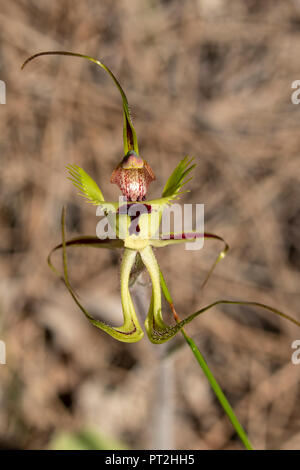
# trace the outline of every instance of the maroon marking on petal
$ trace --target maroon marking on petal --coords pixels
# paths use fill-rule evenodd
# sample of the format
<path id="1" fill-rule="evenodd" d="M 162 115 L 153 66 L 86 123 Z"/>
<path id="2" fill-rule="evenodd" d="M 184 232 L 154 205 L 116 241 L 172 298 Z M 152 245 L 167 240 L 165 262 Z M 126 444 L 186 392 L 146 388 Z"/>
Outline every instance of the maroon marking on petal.
<path id="1" fill-rule="evenodd" d="M 163 234 L 162 238 L 160 239 L 165 240 L 171 239 L 169 240 L 184 239 L 190 239 L 203 238 L 203 235 L 205 238 L 205 234 L 201 233 L 185 232 L 184 233 L 178 234 Z"/>
<path id="2" fill-rule="evenodd" d="M 145 213 L 149 213 L 148 214 L 152 212 L 152 206 L 148 204 L 140 203 L 141 204 L 129 202 L 131 203 L 126 203 L 121 206 L 118 208 L 116 213 L 119 214 L 123 215 L 127 214 L 129 215 L 131 223 L 129 227 L 129 233 L 130 235 L 139 233 L 140 232 L 140 228 L 138 224 L 136 223 L 136 219 L 139 219 L 140 215 Z M 135 206 L 134 205 L 138 207 L 139 205 L 146 209 L 146 212 L 143 210 L 140 211 L 138 209 L 134 215 L 132 215 L 128 214 L 130 208 L 130 207 Z M 132 223 L 135 222 L 135 224 Z"/>
<path id="3" fill-rule="evenodd" d="M 131 335 L 135 333 L 137 329 L 134 323 L 133 322 L 134 327 L 133 330 L 129 331 L 131 332 L 126 332 L 120 331 L 115 328 L 113 328 L 115 331 L 121 334 L 126 335 Z"/>
<path id="4" fill-rule="evenodd" d="M 166 240 L 171 239 L 169 240 L 184 239 L 188 239 L 207 238 L 211 238 L 219 240 L 224 242 L 224 240 L 220 237 L 211 233 L 203 232 L 205 233 L 196 232 L 198 233 L 189 232 L 185 232 L 180 234 L 176 234 L 176 239 L 174 234 L 164 234 L 161 238 L 162 240 Z"/>

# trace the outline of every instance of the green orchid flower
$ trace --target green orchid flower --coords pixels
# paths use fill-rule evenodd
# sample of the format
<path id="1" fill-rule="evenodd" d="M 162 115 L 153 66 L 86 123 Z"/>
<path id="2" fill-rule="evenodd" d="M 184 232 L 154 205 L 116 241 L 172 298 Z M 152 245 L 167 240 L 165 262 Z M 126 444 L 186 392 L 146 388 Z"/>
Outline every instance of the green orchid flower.
<path id="1" fill-rule="evenodd" d="M 48 257 L 48 263 L 52 270 L 62 279 L 75 302 L 90 322 L 95 326 L 119 341 L 131 343 L 141 340 L 144 334 L 135 310 L 129 289 L 136 281 L 143 270 L 148 270 L 152 285 L 152 293 L 148 312 L 145 322 L 145 328 L 149 339 L 152 343 L 160 344 L 170 340 L 181 331 L 235 429 L 247 449 L 253 448 L 222 391 L 193 340 L 187 335 L 183 328 L 195 318 L 219 304 L 245 305 L 262 308 L 286 319 L 300 327 L 299 321 L 276 309 L 262 303 L 230 300 L 218 300 L 202 308 L 181 321 L 176 312 L 172 298 L 153 251 L 153 247 L 157 248 L 184 243 L 194 243 L 201 239 L 214 239 L 223 243 L 223 248 L 217 257 L 200 288 L 206 284 L 219 261 L 225 257 L 229 247 L 222 237 L 212 233 L 192 231 L 185 233 L 163 233 L 158 237 L 163 211 L 186 192 L 184 186 L 191 180 L 191 173 L 195 166 L 192 159 L 187 156 L 180 161 L 168 179 L 162 191 L 160 198 L 151 200 L 146 199 L 149 185 L 155 179 L 155 175 L 149 164 L 139 155 L 137 136 L 131 119 L 127 98 L 119 82 L 109 68 L 101 62 L 89 56 L 71 52 L 59 51 L 39 52 L 28 58 L 22 66 L 39 56 L 55 54 L 79 57 L 91 61 L 106 71 L 110 76 L 121 94 L 123 107 L 123 132 L 124 156 L 112 173 L 109 182 L 118 185 L 124 198 L 121 203 L 106 201 L 101 190 L 93 179 L 78 165 L 67 165 L 68 177 L 88 203 L 99 206 L 106 217 L 114 235 L 103 239 L 92 236 L 82 236 L 66 240 L 65 231 L 65 211 L 63 207 L 61 222 L 62 242 L 53 248 Z M 117 328 L 96 319 L 84 308 L 69 281 L 67 262 L 67 249 L 80 246 L 118 250 L 124 250 L 121 265 L 121 300 L 123 312 L 123 324 Z M 170 307 L 175 323 L 172 327 L 165 323 L 162 312 L 162 296 L 164 296 Z M 52 263 L 52 254 L 58 250 L 62 250 L 64 273 L 60 274 Z"/>
<path id="2" fill-rule="evenodd" d="M 221 300 L 209 305 L 180 321 L 152 248 L 156 248 L 183 243 L 194 243 L 198 238 L 216 239 L 224 242 L 224 247 L 216 260 L 203 284 L 205 284 L 219 260 L 224 257 L 229 247 L 223 239 L 216 234 L 191 232 L 178 234 L 172 233 L 163 234 L 159 237 L 155 236 L 159 230 L 163 210 L 186 192 L 183 188 L 191 179 L 191 173 L 196 164 L 187 156 L 180 161 L 165 184 L 160 199 L 146 200 L 147 191 L 150 184 L 156 177 L 150 166 L 139 154 L 137 136 L 131 119 L 127 98 L 119 82 L 109 68 L 100 61 L 88 56 L 76 53 L 60 51 L 39 52 L 28 58 L 22 67 L 35 58 L 44 55 L 56 54 L 73 56 L 88 59 L 106 71 L 113 80 L 121 95 L 123 106 L 123 133 L 124 157 L 111 174 L 110 182 L 118 185 L 126 201 L 122 206 L 117 202 L 107 202 L 95 181 L 83 169 L 76 165 L 67 166 L 70 180 L 87 202 L 101 207 L 107 217 L 117 238 L 100 239 L 96 237 L 80 237 L 65 241 L 65 209 L 62 215 L 62 242 L 52 250 L 48 258 L 49 265 L 57 273 L 51 259 L 53 252 L 61 248 L 63 252 L 64 274 L 63 279 L 72 297 L 91 323 L 118 340 L 131 343 L 139 341 L 144 334 L 135 311 L 129 288 L 144 268 L 148 271 L 152 285 L 152 294 L 148 313 L 145 323 L 146 332 L 151 342 L 160 344 L 171 339 L 186 325 L 199 315 L 220 303 L 234 303 L 259 306 L 299 324 L 297 321 L 271 307 L 255 302 L 237 302 Z M 121 266 L 121 299 L 124 321 L 120 327 L 113 327 L 93 318 L 81 304 L 70 284 L 68 276 L 66 247 L 84 246 L 124 250 Z M 166 325 L 162 313 L 162 293 L 169 303 L 172 312 L 177 323 L 172 326 Z"/>

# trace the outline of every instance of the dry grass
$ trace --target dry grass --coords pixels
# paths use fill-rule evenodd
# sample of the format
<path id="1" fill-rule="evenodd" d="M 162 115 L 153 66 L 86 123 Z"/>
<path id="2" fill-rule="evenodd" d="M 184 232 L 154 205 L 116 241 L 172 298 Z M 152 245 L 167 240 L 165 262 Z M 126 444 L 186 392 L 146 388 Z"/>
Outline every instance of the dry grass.
<path id="1" fill-rule="evenodd" d="M 117 2 L 88 0 L 84 2 L 32 0 L 2 2 L 0 14 L 0 78 L 7 83 L 7 104 L 0 106 L 1 228 L 0 337 L 7 342 L 7 366 L 0 366 L 0 443 L 2 447 L 45 448 L 55 431 L 92 425 L 136 448 L 149 447 L 155 371 L 160 358 L 146 339 L 137 344 L 121 345 L 88 324 L 44 262 L 50 248 L 60 240 L 59 221 L 62 204 L 68 205 L 68 234 L 95 234 L 95 210 L 80 199 L 65 176 L 65 165 L 74 162 L 93 174 L 108 199 L 116 199 L 119 190 L 108 183 L 110 173 L 122 157 L 122 120 L 120 98 L 105 73 L 85 61 L 61 57 L 40 58 L 21 73 L 20 65 L 30 54 L 43 50 L 70 50 L 98 57 L 116 73 L 128 95 L 142 153 L 158 176 L 150 195 L 157 195 L 173 167 L 186 153 L 196 157 L 198 165 L 185 202 L 205 203 L 206 229 L 222 235 L 232 246 L 230 256 L 219 265 L 203 296 L 198 288 L 219 246 L 209 241 L 200 253 L 168 248 L 157 253 L 182 316 L 198 309 L 203 304 L 219 298 L 254 300 L 274 305 L 299 319 L 300 216 L 299 199 L 300 107 L 290 104 L 291 82 L 299 78 L 300 2 L 197 0 L 188 1 L 128 0 Z M 291 342 L 300 337 L 300 331 L 283 320 L 251 308 L 218 308 L 192 323 L 188 330 L 196 339 L 257 448 L 300 448 L 299 380 L 300 368 L 291 364 Z M 186 347 L 175 354 L 174 427 L 175 448 L 242 448 Z M 110 253 L 81 252 L 72 257 L 72 276 L 86 306 L 106 319 L 120 315 L 117 257 Z"/>

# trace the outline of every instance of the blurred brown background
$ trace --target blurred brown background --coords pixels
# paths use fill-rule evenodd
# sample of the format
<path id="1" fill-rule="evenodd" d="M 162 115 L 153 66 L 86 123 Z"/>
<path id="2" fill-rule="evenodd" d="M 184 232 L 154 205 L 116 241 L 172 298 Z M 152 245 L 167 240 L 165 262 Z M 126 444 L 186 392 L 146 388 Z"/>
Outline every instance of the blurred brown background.
<path id="1" fill-rule="evenodd" d="M 38 59 L 21 72 L 20 65 L 29 55 L 42 50 L 68 50 L 98 57 L 114 71 L 128 95 L 142 156 L 149 161 L 157 176 L 148 195 L 156 198 L 173 168 L 186 153 L 196 158 L 197 168 L 184 202 L 205 203 L 205 229 L 223 236 L 232 248 L 227 258 L 221 263 L 202 294 L 198 288 L 221 245 L 208 240 L 200 252 L 169 247 L 156 252 L 182 318 L 217 298 L 255 300 L 269 304 L 299 318 L 300 216 L 299 196 L 300 106 L 291 104 L 291 82 L 300 78 L 300 1 L 236 0 L 122 0 L 118 1 L 18 0 L 11 2 L 0 1 L 0 79 L 5 81 L 7 89 L 6 105 L 0 105 L 0 169 L 1 225 L 0 338 L 7 343 L 7 365 L 0 365 L 0 448 L 22 448 L 73 447 L 62 442 L 66 432 L 77 433 L 87 428 L 100 433 L 109 448 L 122 445 L 132 448 L 168 447 L 186 449 L 242 448 L 186 345 L 165 360 L 166 347 L 151 345 L 146 337 L 137 344 L 121 344 L 88 324 L 64 287 L 45 264 L 48 251 L 60 241 L 60 214 L 63 203 L 68 207 L 67 235 L 95 234 L 95 208 L 84 203 L 66 177 L 65 165 L 76 163 L 92 174 L 109 201 L 118 198 L 118 188 L 109 184 L 110 173 L 123 156 L 121 100 L 109 77 L 102 70 L 82 59 L 53 56 Z M 299 367 L 291 364 L 291 341 L 300 338 L 300 331 L 288 322 L 256 308 L 217 307 L 189 325 L 188 330 L 198 344 L 257 448 L 300 448 Z M 80 249 L 70 256 L 72 280 L 88 310 L 106 321 L 121 319 L 118 258 L 114 253 Z M 144 311 L 150 295 L 149 287 L 136 289 L 137 308 Z"/>

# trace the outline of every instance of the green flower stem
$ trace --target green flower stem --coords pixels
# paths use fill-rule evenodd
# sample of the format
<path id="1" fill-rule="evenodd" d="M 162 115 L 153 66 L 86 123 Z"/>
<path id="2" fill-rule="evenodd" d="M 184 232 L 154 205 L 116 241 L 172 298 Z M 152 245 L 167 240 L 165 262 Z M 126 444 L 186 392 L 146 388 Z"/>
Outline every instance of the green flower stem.
<path id="1" fill-rule="evenodd" d="M 220 386 L 213 375 L 206 362 L 203 356 L 197 347 L 193 339 L 189 337 L 183 329 L 181 331 L 187 343 L 191 349 L 196 359 L 203 371 L 220 403 L 231 422 L 237 433 L 244 445 L 247 450 L 254 450 L 243 428 L 237 418 L 232 408 L 224 394 Z"/>
<path id="2" fill-rule="evenodd" d="M 254 450 L 243 428 L 239 422 L 232 408 L 224 394 L 221 388 L 208 366 L 203 356 L 196 345 L 193 339 L 189 337 L 183 328 L 180 330 L 188 345 L 191 349 L 198 363 L 202 369 L 212 388 L 221 405 L 231 422 L 233 426 L 244 445 L 247 450 Z M 163 293 L 165 298 L 169 304 L 173 313 L 175 319 L 178 324 L 180 320 L 175 310 L 172 298 L 167 286 L 161 270 L 160 271 L 160 282 Z"/>

